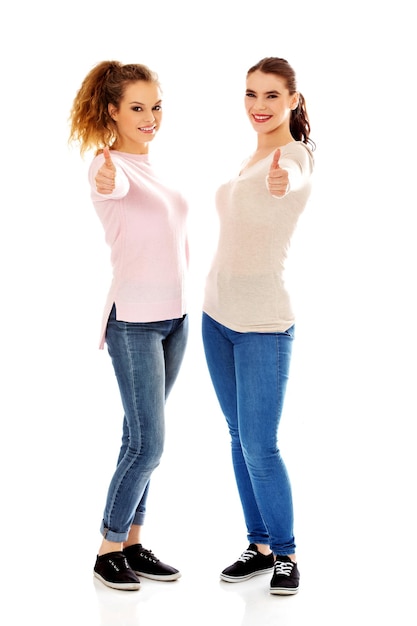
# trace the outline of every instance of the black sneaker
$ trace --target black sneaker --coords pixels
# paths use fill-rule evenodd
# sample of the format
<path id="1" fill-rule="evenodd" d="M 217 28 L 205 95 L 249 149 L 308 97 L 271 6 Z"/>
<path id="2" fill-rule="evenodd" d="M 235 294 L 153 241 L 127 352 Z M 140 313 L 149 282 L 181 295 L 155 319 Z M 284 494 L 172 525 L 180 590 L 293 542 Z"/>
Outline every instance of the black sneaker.
<path id="1" fill-rule="evenodd" d="M 149 550 L 144 549 L 141 544 L 135 544 L 124 549 L 123 553 L 126 557 L 131 567 L 134 571 L 137 574 L 150 579 L 161 581 L 174 581 L 181 577 L 181 573 L 176 569 L 162 562 Z"/>
<path id="2" fill-rule="evenodd" d="M 281 556 L 277 555 L 274 567 L 274 573 L 271 580 L 270 587 L 270 593 L 280 595 L 292 595 L 297 593 L 299 588 L 299 581 L 300 575 L 298 569 L 297 564 L 291 560 L 288 556 Z"/>
<path id="3" fill-rule="evenodd" d="M 224 569 L 220 575 L 221 579 L 227 582 L 239 582 L 247 580 L 256 575 L 267 573 L 272 571 L 274 566 L 274 558 L 272 552 L 268 555 L 261 554 L 258 550 L 256 544 L 250 544 L 247 550 L 243 552 L 237 561 L 230 566 Z"/>
<path id="4" fill-rule="evenodd" d="M 138 590 L 140 587 L 140 580 L 130 566 L 124 554 L 120 551 L 116 551 L 97 557 L 94 569 L 94 576 L 107 586 L 115 589 L 124 590 Z"/>

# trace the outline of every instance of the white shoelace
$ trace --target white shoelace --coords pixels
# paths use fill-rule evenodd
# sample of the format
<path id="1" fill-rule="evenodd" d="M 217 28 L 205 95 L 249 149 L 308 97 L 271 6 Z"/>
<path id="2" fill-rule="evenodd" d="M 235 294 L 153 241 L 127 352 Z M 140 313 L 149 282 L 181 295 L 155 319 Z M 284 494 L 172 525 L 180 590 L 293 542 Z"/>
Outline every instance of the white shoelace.
<path id="1" fill-rule="evenodd" d="M 275 574 L 277 575 L 281 575 L 290 576 L 293 568 L 294 567 L 294 563 L 285 562 L 281 561 L 276 561 L 275 564 Z"/>
<path id="2" fill-rule="evenodd" d="M 245 550 L 241 555 L 238 560 L 244 562 L 245 562 L 256 556 L 257 553 L 255 551 L 251 550 Z"/>

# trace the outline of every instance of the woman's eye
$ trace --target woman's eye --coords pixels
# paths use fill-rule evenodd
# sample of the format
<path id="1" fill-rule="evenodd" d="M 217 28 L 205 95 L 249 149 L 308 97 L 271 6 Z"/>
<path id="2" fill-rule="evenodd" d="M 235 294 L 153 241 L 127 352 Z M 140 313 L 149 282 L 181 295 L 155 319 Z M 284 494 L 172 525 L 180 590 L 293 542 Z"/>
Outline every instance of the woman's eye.
<path id="1" fill-rule="evenodd" d="M 134 106 L 133 108 L 132 106 L 132 110 L 136 112 L 138 112 L 142 111 L 142 107 L 138 106 Z"/>
<path id="2" fill-rule="evenodd" d="M 246 92 L 246 97 L 255 97 L 255 94 L 254 94 L 250 92 Z"/>
<path id="3" fill-rule="evenodd" d="M 160 105 L 155 105 L 157 106 L 153 107 L 153 110 L 160 111 L 162 110 L 162 106 Z"/>

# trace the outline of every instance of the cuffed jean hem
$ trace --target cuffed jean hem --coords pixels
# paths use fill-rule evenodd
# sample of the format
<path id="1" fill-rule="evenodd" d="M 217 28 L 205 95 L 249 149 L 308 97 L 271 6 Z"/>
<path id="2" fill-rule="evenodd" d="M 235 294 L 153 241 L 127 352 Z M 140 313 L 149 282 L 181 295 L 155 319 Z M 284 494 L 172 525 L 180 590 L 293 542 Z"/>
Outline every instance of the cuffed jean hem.
<path id="1" fill-rule="evenodd" d="M 133 520 L 132 525 L 138 525 L 142 526 L 144 524 L 145 518 L 145 513 L 143 512 L 137 512 Z"/>
<path id="2" fill-rule="evenodd" d="M 100 531 L 102 535 L 106 540 L 114 542 L 123 542 L 127 540 L 130 531 L 124 532 L 115 532 L 111 530 L 106 527 L 104 521 L 103 521 L 100 528 Z M 136 525 L 143 526 L 145 519 L 145 512 L 137 512 L 133 520 L 132 525 Z"/>
<path id="3" fill-rule="evenodd" d="M 129 533 L 128 532 L 120 533 L 119 533 L 112 531 L 105 527 L 104 523 L 102 523 L 100 530 L 101 533 L 104 539 L 108 541 L 118 543 L 122 543 L 126 541 L 128 537 Z"/>

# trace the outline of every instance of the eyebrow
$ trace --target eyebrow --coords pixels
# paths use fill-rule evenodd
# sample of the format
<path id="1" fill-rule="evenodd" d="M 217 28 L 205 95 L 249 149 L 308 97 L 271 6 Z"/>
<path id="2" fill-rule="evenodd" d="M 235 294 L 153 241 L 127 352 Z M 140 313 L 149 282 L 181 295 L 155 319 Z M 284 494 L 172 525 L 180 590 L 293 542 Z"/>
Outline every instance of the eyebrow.
<path id="1" fill-rule="evenodd" d="M 269 95 L 273 94 L 276 95 L 280 95 L 280 92 L 276 90 L 273 90 L 265 92 L 265 95 Z M 251 89 L 246 89 L 246 91 L 252 93 L 256 93 L 255 90 Z"/>
<path id="2" fill-rule="evenodd" d="M 137 101 L 133 101 L 128 104 L 133 105 L 139 105 L 144 106 L 145 103 L 142 103 Z M 161 99 L 156 102 L 155 102 L 153 106 L 160 104 L 162 101 L 162 99 Z"/>

